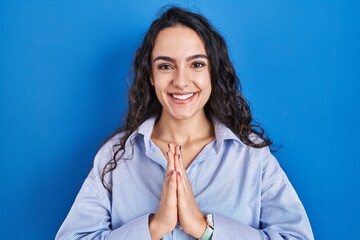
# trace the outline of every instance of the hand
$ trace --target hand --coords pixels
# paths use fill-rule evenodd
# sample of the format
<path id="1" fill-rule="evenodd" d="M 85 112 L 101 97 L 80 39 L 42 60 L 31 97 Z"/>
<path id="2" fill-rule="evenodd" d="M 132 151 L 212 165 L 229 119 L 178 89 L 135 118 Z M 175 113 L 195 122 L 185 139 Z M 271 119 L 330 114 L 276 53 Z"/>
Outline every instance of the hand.
<path id="1" fill-rule="evenodd" d="M 186 233 L 196 238 L 200 238 L 206 229 L 207 225 L 205 218 L 203 214 L 199 209 L 196 202 L 193 194 L 192 189 L 187 177 L 186 170 L 182 161 L 181 146 L 176 146 L 175 149 L 174 161 L 175 163 L 175 170 L 177 173 L 177 201 L 179 221 L 181 226 Z"/>
<path id="2" fill-rule="evenodd" d="M 174 146 L 169 144 L 169 151 L 167 152 L 168 158 L 168 162 L 165 180 L 162 190 L 162 194 L 158 210 L 149 220 L 149 229 L 152 239 L 160 239 L 168 233 L 172 231 L 175 227 L 178 221 L 177 193 L 177 187 L 176 178 L 177 174 L 175 170 L 174 157 Z"/>

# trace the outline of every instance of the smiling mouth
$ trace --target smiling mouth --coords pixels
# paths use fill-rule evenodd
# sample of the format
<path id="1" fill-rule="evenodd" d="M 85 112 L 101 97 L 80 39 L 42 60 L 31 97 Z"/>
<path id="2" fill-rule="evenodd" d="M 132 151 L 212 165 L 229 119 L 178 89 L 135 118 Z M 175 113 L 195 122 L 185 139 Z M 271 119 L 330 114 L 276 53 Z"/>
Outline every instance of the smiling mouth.
<path id="1" fill-rule="evenodd" d="M 186 94 L 169 94 L 169 95 L 178 100 L 186 100 L 191 98 L 191 97 L 195 95 L 195 93 L 188 93 Z"/>

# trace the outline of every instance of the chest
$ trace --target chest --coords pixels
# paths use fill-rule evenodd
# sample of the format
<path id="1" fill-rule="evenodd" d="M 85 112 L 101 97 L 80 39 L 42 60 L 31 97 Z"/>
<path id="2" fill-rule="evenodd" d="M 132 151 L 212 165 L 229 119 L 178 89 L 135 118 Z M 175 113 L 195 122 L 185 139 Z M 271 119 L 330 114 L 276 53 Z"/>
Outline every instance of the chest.
<path id="1" fill-rule="evenodd" d="M 195 157 L 195 162 L 187 170 L 187 176 L 192 187 L 195 199 L 200 210 L 205 214 L 212 213 L 230 217 L 245 224 L 256 227 L 259 221 L 260 209 L 260 178 L 261 172 L 240 159 L 232 159 L 225 154 L 220 156 L 216 155 L 199 156 L 201 161 L 197 162 L 198 158 Z M 165 168 L 155 161 L 144 154 L 140 154 L 133 159 L 120 163 L 113 175 L 112 216 L 112 226 L 118 227 L 140 216 L 150 213 L 155 213 L 159 205 L 165 176 Z"/>
<path id="2" fill-rule="evenodd" d="M 185 168 L 188 168 L 190 165 L 202 151 L 205 147 L 209 145 L 214 139 L 213 135 L 210 137 L 201 139 L 194 141 L 190 143 L 184 144 L 181 145 L 181 153 L 183 161 Z M 168 150 L 168 142 L 160 139 L 154 138 L 152 138 L 152 140 L 156 146 L 166 159 L 166 153 Z"/>

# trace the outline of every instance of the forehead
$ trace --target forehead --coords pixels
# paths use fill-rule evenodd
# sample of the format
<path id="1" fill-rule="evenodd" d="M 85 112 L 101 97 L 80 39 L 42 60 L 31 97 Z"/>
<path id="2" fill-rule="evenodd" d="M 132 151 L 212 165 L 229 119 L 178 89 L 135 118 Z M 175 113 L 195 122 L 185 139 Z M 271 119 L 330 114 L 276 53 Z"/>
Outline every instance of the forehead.
<path id="1" fill-rule="evenodd" d="M 196 54 L 206 54 L 205 46 L 202 40 L 195 31 L 190 28 L 182 26 L 176 26 L 172 27 L 166 28 L 159 32 L 155 39 L 154 46 L 152 52 L 152 56 L 159 55 L 170 55 L 175 57 L 190 56 Z"/>

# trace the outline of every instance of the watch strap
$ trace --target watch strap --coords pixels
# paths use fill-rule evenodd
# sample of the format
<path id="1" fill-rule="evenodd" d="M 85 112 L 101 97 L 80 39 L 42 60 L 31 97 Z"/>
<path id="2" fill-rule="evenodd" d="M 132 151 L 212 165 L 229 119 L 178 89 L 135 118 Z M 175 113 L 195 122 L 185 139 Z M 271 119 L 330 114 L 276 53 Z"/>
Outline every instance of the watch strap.
<path id="1" fill-rule="evenodd" d="M 207 226 L 203 234 L 198 240 L 211 240 L 213 233 L 214 229 L 213 224 L 214 226 L 213 221 L 213 216 L 212 214 L 208 214 L 206 218 Z"/>

